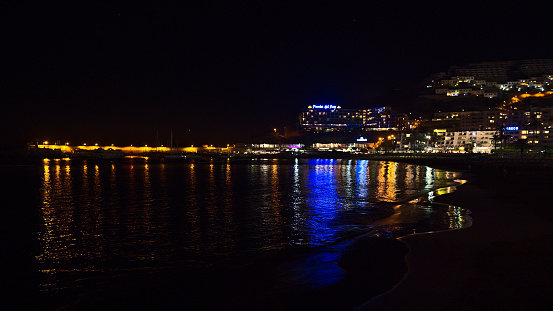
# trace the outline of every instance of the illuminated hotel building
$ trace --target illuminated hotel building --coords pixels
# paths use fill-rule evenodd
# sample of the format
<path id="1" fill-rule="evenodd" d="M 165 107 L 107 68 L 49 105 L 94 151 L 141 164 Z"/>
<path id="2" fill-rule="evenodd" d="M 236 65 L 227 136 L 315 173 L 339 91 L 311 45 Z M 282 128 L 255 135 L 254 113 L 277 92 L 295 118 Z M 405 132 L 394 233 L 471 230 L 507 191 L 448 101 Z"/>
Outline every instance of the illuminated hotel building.
<path id="1" fill-rule="evenodd" d="M 379 130 L 395 130 L 402 129 L 405 123 L 405 115 L 401 114 L 391 114 L 391 107 L 381 107 L 365 109 L 343 109 L 339 106 L 331 105 L 311 105 L 300 114 L 300 122 L 302 130 L 313 132 L 331 132 L 335 131 L 342 132 L 351 132 L 355 130 L 362 130 L 366 131 Z"/>
<path id="2" fill-rule="evenodd" d="M 553 108 L 547 107 L 531 107 L 524 110 L 502 111 L 498 110 L 482 111 L 454 112 L 442 112 L 434 114 L 433 121 L 453 121 L 459 123 L 459 129 L 467 131 L 476 130 L 496 130 L 505 127 L 526 127 L 533 122 L 542 126 L 548 127 L 553 126 Z"/>

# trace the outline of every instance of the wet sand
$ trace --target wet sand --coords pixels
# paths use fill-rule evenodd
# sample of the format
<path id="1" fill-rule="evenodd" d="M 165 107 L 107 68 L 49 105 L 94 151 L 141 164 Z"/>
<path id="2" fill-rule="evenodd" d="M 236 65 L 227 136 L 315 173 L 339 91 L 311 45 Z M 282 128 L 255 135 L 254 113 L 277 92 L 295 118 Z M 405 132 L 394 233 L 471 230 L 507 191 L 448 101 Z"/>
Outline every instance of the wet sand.
<path id="1" fill-rule="evenodd" d="M 551 169 L 537 167 L 500 169 L 492 167 L 482 167 L 467 174 L 470 182 L 459 187 L 456 192 L 436 198 L 437 201 L 471 209 L 473 221 L 472 227 L 458 230 L 408 236 L 400 239 L 408 245 L 410 250 L 406 257 L 408 272 L 402 281 L 392 290 L 373 299 L 357 308 L 357 310 L 551 310 L 553 306 L 553 223 L 553 205 L 550 198 L 553 193 Z"/>

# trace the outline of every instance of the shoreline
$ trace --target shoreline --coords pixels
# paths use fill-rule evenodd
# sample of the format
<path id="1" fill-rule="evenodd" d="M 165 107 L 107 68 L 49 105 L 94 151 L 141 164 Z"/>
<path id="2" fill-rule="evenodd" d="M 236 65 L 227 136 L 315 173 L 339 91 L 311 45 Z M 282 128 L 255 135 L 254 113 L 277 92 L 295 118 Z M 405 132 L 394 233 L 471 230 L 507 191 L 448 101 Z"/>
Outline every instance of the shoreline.
<path id="1" fill-rule="evenodd" d="M 391 290 L 373 298 L 355 310 L 469 310 L 492 309 L 517 310 L 523 309 L 548 310 L 553 306 L 553 298 L 549 297 L 553 289 L 553 269 L 550 263 L 553 258 L 553 212 L 550 208 L 550 168 L 536 166 L 500 168 L 492 166 L 483 166 L 465 173 L 468 182 L 458 188 L 455 192 L 441 196 L 436 201 L 461 207 L 471 210 L 472 226 L 464 229 L 406 236 L 398 239 L 408 245 L 409 251 L 406 257 L 408 271 L 404 278 Z"/>

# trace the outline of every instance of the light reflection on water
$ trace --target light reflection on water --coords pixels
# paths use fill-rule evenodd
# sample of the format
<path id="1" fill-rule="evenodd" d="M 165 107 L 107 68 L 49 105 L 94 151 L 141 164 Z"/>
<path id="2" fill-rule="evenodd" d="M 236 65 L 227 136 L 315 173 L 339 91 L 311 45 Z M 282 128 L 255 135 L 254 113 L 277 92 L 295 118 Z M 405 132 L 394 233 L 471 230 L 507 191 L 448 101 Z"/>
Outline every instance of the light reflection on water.
<path id="1" fill-rule="evenodd" d="M 116 162 L 97 162 L 68 160 L 44 161 L 40 205 L 40 214 L 43 220 L 42 230 L 38 232 L 43 252 L 37 256 L 42 271 L 52 273 L 63 271 L 114 271 L 166 266 L 175 264 L 190 265 L 205 264 L 233 258 L 261 255 L 295 247 L 325 245 L 339 240 L 350 230 L 368 230 L 378 220 L 391 215 L 394 221 L 415 223 L 437 212 L 428 206 L 412 206 L 402 209 L 406 202 L 426 193 L 432 197 L 446 190 L 434 190 L 451 186 L 458 174 L 420 166 L 390 162 L 324 159 L 281 161 L 277 160 L 255 161 L 251 163 L 216 162 L 194 163 L 161 163 L 139 157 Z M 450 207 L 432 220 L 441 219 L 435 228 L 442 229 L 463 227 L 464 211 L 456 207 Z M 405 218 L 408 209 L 415 211 L 416 217 Z"/>

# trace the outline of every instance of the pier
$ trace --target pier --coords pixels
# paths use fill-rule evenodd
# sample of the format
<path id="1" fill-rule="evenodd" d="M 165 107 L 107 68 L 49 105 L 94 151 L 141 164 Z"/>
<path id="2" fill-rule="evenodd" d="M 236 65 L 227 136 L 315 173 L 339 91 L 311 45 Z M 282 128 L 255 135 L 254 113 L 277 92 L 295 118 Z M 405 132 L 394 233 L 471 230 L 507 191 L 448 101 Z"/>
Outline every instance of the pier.
<path id="1" fill-rule="evenodd" d="M 79 150 L 92 151 L 99 149 L 117 151 L 121 151 L 127 155 L 145 154 L 152 153 L 227 153 L 232 153 L 234 147 L 229 146 L 227 147 L 219 147 L 207 146 L 197 147 L 193 146 L 185 147 L 167 147 L 163 146 L 153 147 L 145 145 L 146 146 L 123 146 L 123 147 L 111 145 L 106 146 L 102 145 L 71 145 L 67 144 L 63 145 L 55 144 L 48 144 L 44 143 L 40 144 L 29 145 L 30 148 L 55 150 L 64 154 L 68 154 L 73 153 Z"/>

